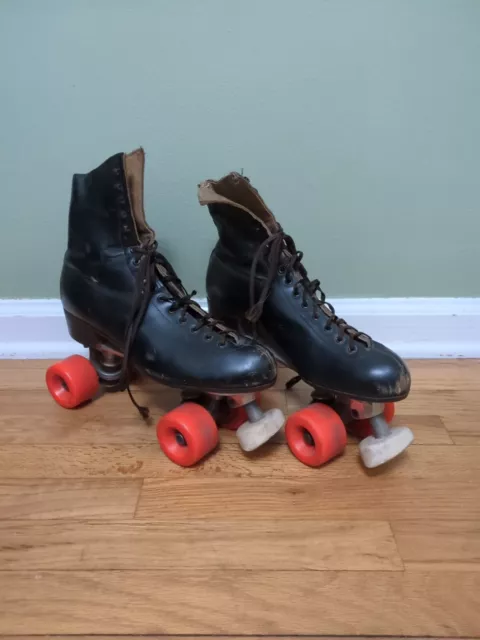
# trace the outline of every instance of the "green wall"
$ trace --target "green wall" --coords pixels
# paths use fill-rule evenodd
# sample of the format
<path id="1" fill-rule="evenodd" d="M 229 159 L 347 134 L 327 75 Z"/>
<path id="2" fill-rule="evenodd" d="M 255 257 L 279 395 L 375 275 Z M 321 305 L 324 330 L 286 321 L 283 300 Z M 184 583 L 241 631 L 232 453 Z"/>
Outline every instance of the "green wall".
<path id="1" fill-rule="evenodd" d="M 143 145 L 147 151 L 146 210 L 163 252 L 172 260 L 188 287 L 204 292 L 204 271 L 216 234 L 206 210 L 196 204 L 196 185 L 200 180 L 243 168 L 305 254 L 310 275 L 321 279 L 329 296 L 480 296 L 478 247 L 480 232 L 480 0 L 0 0 L 0 297 L 57 297 L 59 272 L 65 245 L 71 173 L 89 171 L 111 154 Z"/>

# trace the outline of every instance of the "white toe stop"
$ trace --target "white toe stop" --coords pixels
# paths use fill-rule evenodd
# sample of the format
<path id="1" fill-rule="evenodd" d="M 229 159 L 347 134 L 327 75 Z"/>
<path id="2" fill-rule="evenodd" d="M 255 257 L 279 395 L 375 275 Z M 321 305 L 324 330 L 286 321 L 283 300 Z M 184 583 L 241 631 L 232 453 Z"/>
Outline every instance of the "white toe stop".
<path id="1" fill-rule="evenodd" d="M 392 427 L 388 435 L 381 438 L 376 438 L 373 436 L 369 436 L 360 442 L 359 447 L 362 460 L 364 464 L 367 468 L 374 468 L 379 466 L 398 456 L 401 453 L 413 442 L 414 437 L 412 431 L 407 427 Z"/>
<path id="2" fill-rule="evenodd" d="M 255 450 L 272 438 L 284 425 L 285 419 L 283 412 L 276 407 L 265 412 L 259 420 L 254 422 L 246 422 L 236 430 L 236 434 L 242 449 L 247 452 Z"/>

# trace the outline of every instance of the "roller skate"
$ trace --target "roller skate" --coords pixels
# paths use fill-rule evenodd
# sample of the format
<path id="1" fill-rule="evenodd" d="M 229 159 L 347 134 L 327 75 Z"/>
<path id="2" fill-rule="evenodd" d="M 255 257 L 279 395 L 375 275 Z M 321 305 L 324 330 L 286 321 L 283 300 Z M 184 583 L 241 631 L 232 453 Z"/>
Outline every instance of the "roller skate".
<path id="1" fill-rule="evenodd" d="M 287 385 L 289 389 L 301 380 L 313 387 L 311 404 L 287 419 L 285 430 L 288 444 L 293 454 L 306 465 L 319 466 L 342 452 L 346 443 L 346 429 L 359 436 L 360 455 L 366 467 L 376 467 L 394 458 L 404 451 L 414 439 L 409 427 L 390 427 L 389 423 L 393 417 L 394 403 L 405 398 L 410 391 L 410 374 L 402 359 L 386 347 L 350 325 L 336 314 L 333 305 L 327 301 L 318 280 L 310 280 L 302 263 L 303 252 L 297 250 L 293 239 L 284 232 L 263 200 L 248 179 L 236 173 L 232 173 L 217 181 L 209 179 L 199 185 L 199 202 L 208 207 L 219 234 L 219 239 L 211 255 L 207 275 L 207 292 L 210 312 L 246 335 L 254 335 L 275 354 L 277 360 L 298 373 Z"/>
<path id="2" fill-rule="evenodd" d="M 61 298 L 69 331 L 72 338 L 89 349 L 89 359 L 76 354 L 50 367 L 46 374 L 47 387 L 57 403 L 66 408 L 75 408 L 92 399 L 98 394 L 100 386 L 109 391 L 127 390 L 132 401 L 144 418 L 149 416 L 148 408 L 138 404 L 129 385 L 133 375 L 146 376 L 162 384 L 182 390 L 182 403 L 157 421 L 157 437 L 162 450 L 172 461 L 183 466 L 195 464 L 217 446 L 219 425 L 235 425 L 243 448 L 253 449 L 263 444 L 283 426 L 284 416 L 278 408 L 263 413 L 257 402 L 259 392 L 273 385 L 276 379 L 276 362 L 268 350 L 251 339 L 238 335 L 201 309 L 187 292 L 167 259 L 158 251 L 154 233 L 145 220 L 143 205 L 144 152 L 139 149 L 129 154 L 117 153 L 88 174 L 74 176 L 69 216 L 68 243 L 61 276 Z"/>

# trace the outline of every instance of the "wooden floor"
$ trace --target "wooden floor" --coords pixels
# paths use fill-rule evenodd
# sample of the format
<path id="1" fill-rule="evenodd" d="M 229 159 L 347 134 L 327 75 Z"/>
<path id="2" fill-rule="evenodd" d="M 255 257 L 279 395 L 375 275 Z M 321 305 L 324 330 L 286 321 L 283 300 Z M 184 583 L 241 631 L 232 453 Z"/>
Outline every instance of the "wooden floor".
<path id="1" fill-rule="evenodd" d="M 45 361 L 0 362 L 0 635 L 67 635 L 389 636 L 480 637 L 480 361 L 419 361 L 410 363 L 413 379 L 412 396 L 398 406 L 396 422 L 411 425 L 417 440 L 405 455 L 381 470 L 368 472 L 359 464 L 357 444 L 350 442 L 344 455 L 322 469 L 307 469 L 291 455 L 282 437 L 253 455 L 242 454 L 231 432 L 222 432 L 220 448 L 200 466 L 183 470 L 166 459 L 157 445 L 154 426 L 145 426 L 125 394 L 106 395 L 80 410 L 66 411 L 54 404 L 44 387 Z M 264 394 L 265 403 L 291 412 L 306 402 L 310 392 L 302 384 L 287 393 L 282 388 L 288 373 L 283 371 L 276 389 Z M 155 418 L 177 404 L 178 393 L 150 385 L 137 392 L 139 401 L 147 401 Z"/>

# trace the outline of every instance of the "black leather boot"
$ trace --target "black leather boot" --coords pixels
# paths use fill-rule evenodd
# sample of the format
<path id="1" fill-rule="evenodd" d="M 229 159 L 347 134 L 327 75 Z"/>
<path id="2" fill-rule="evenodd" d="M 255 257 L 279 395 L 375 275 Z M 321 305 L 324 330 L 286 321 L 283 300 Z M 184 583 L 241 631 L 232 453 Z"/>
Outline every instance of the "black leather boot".
<path id="1" fill-rule="evenodd" d="M 357 431 L 369 435 L 359 444 L 362 458 L 367 467 L 377 466 L 396 456 L 411 443 L 413 436 L 407 427 L 390 428 L 387 423 L 393 416 L 393 403 L 406 397 L 410 389 L 410 375 L 402 359 L 386 347 L 359 331 L 337 316 L 332 305 L 327 302 L 318 280 L 310 280 L 302 263 L 302 252 L 298 251 L 292 238 L 284 232 L 272 213 L 248 179 L 236 173 L 232 173 L 217 181 L 208 180 L 199 185 L 199 202 L 208 207 L 219 234 L 219 239 L 211 255 L 207 276 L 207 292 L 210 311 L 217 317 L 248 334 L 255 335 L 276 354 L 277 359 L 299 374 L 287 386 L 291 387 L 301 379 L 313 387 L 313 399 L 324 401 L 323 407 L 318 401 L 289 420 L 286 427 L 287 438 L 292 451 L 307 464 L 317 465 L 339 452 L 345 443 L 345 429 L 339 425 L 339 418 Z M 326 422 L 335 426 L 315 427 Z"/>
<path id="2" fill-rule="evenodd" d="M 146 417 L 148 410 L 137 405 L 130 392 L 129 373 L 134 370 L 163 384 L 183 390 L 185 398 L 198 407 L 190 410 L 191 416 L 188 429 L 182 425 L 186 404 L 177 413 L 180 423 L 175 426 L 164 417 L 159 424 L 159 442 L 169 456 L 182 464 L 195 458 L 218 437 L 215 423 L 204 416 L 208 412 L 217 418 L 226 396 L 234 396 L 234 406 L 244 405 L 250 418 L 242 428 L 255 434 L 249 439 L 259 444 L 281 428 L 284 416 L 278 409 L 263 414 L 256 405 L 254 394 L 271 386 L 276 381 L 276 364 L 269 351 L 257 343 L 228 329 L 200 308 L 186 291 L 167 259 L 158 252 L 154 232 L 146 223 L 143 205 L 144 152 L 139 149 L 129 154 L 117 153 L 88 174 L 74 175 L 69 218 L 68 241 L 61 277 L 61 297 L 70 334 L 76 340 L 90 349 L 90 360 L 102 382 L 114 389 L 127 389 L 140 412 Z M 59 386 L 61 382 L 70 394 L 77 381 L 65 380 L 60 373 L 57 386 L 60 396 L 52 391 L 55 398 L 72 403 Z M 209 433 L 206 444 L 198 434 L 201 430 Z"/>

